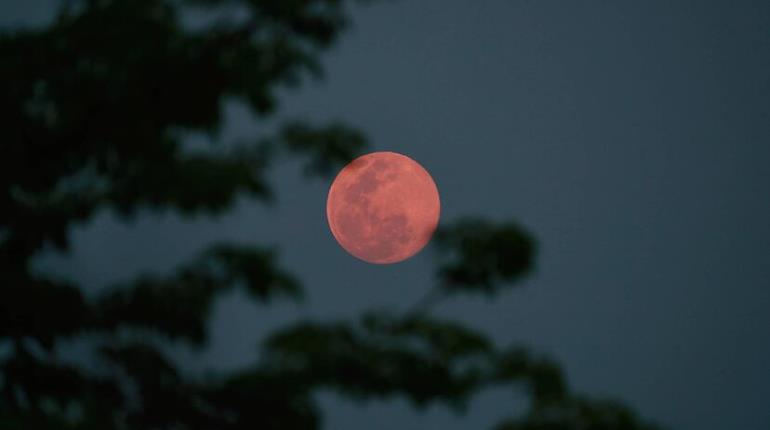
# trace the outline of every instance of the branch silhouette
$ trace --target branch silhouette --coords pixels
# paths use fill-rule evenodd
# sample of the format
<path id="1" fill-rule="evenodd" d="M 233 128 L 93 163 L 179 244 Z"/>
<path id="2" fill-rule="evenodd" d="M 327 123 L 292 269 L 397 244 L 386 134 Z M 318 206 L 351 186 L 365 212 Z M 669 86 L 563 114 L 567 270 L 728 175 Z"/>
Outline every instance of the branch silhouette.
<path id="1" fill-rule="evenodd" d="M 222 105 L 234 100 L 248 106 L 256 123 L 275 119 L 281 89 L 321 74 L 320 57 L 346 29 L 348 0 L 73 0 L 65 2 L 57 18 L 44 28 L 5 30 L 0 36 L 0 114 L 6 134 L 0 146 L 0 343 L 11 346 L 0 357 L 0 428 L 94 430 L 117 429 L 316 429 L 322 426 L 322 412 L 314 394 L 325 388 L 359 399 L 401 395 L 420 407 L 438 401 L 461 411 L 470 397 L 485 387 L 502 384 L 526 388 L 531 403 L 526 414 L 503 421 L 497 429 L 655 429 L 619 404 L 588 400 L 570 391 L 558 365 L 517 345 L 502 347 L 462 323 L 430 317 L 430 309 L 453 294 L 499 294 L 515 285 L 531 271 L 535 257 L 535 241 L 515 223 L 468 218 L 441 227 L 435 236 L 438 286 L 402 314 L 366 312 L 359 319 L 335 321 L 300 321 L 274 332 L 261 346 L 259 360 L 242 369 L 211 375 L 190 374 L 167 356 L 168 341 L 205 349 L 210 308 L 218 296 L 237 287 L 263 307 L 279 297 L 301 299 L 303 284 L 282 267 L 276 249 L 256 244 L 218 244 L 167 276 L 141 275 L 95 294 L 85 294 L 79 282 L 34 269 L 32 261 L 44 248 L 68 252 L 72 227 L 110 209 L 130 220 L 146 209 L 164 209 L 185 215 L 227 212 L 238 197 L 270 202 L 269 166 L 288 157 L 303 159 L 308 176 L 328 176 L 366 149 L 365 135 L 346 123 L 312 124 L 298 119 L 284 123 L 274 135 L 258 136 L 233 150 L 190 153 L 182 136 L 190 131 L 216 136 L 223 120 Z M 244 19 L 232 21 L 207 21 L 202 28 L 188 29 L 181 17 L 194 8 L 212 14 L 225 9 Z M 74 340 L 86 344 L 92 354 L 81 362 L 66 362 L 59 358 L 63 343 Z"/>

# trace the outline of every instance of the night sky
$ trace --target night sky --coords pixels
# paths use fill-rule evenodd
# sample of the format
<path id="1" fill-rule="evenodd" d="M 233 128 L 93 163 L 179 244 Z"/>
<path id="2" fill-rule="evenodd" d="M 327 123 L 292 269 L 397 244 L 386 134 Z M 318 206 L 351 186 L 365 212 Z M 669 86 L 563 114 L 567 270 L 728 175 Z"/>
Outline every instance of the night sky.
<path id="1" fill-rule="evenodd" d="M 437 314 L 455 317 L 491 334 L 499 343 L 523 342 L 561 362 L 575 391 L 625 400 L 646 417 L 680 430 L 730 429 L 765 430 L 770 427 L 770 163 L 770 3 L 766 1 L 633 1 L 401 0 L 354 9 L 354 27 L 325 58 L 327 77 L 286 92 L 280 117 L 348 121 L 368 134 L 373 150 L 391 150 L 409 155 L 431 171 L 442 197 L 442 223 L 468 215 L 517 220 L 538 239 L 537 272 L 519 287 L 494 300 L 460 297 L 438 307 Z M 433 281 L 430 248 L 403 264 L 373 266 L 349 256 L 334 241 L 325 222 L 325 199 L 330 181 L 305 179 L 296 164 L 277 165 L 272 176 L 278 200 L 271 208 L 244 199 L 226 216 L 183 219 L 171 213 L 150 213 L 126 222 L 107 212 L 75 230 L 73 254 L 63 257 L 48 252 L 37 263 L 73 277 L 94 288 L 130 278 L 142 271 L 165 273 L 218 240 L 277 244 L 282 262 L 304 280 L 308 298 L 300 305 L 286 302 L 260 308 L 236 292 L 218 302 L 211 326 L 211 349 L 200 357 L 185 349 L 177 352 L 187 367 L 231 369 L 255 360 L 258 341 L 271 329 L 298 318 L 342 318 L 376 307 L 404 308 L 424 294 Z M 468 416 L 459 418 L 440 405 L 416 412 L 402 399 L 364 403 L 351 402 L 329 393 L 321 394 L 328 429 L 484 429 L 516 409 L 520 400 L 501 389 L 479 395 Z M 52 15 L 51 1 L 4 1 L 0 7 L 1 24 L 40 23 Z M 223 141 L 253 138 L 266 129 L 236 103 L 229 105 Z"/>

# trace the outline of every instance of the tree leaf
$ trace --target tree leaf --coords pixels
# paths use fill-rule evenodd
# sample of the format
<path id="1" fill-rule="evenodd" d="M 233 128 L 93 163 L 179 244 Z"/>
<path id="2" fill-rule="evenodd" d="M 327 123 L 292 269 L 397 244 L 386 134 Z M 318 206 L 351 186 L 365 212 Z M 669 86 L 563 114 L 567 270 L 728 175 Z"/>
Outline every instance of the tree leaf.
<path id="1" fill-rule="evenodd" d="M 534 259 L 535 245 L 529 234 L 513 223 L 494 223 L 475 218 L 461 220 L 448 226 L 439 227 L 434 238 L 434 245 L 438 249 L 439 261 L 438 273 L 443 287 L 451 291 L 467 291 L 494 294 L 502 288 L 519 280 L 531 271 Z"/>

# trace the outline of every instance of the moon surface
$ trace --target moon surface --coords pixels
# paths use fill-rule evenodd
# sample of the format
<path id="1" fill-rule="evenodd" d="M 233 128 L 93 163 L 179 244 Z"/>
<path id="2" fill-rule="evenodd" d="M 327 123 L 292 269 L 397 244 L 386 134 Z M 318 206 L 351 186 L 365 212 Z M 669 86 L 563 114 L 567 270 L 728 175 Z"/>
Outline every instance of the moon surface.
<path id="1" fill-rule="evenodd" d="M 419 163 L 404 155 L 392 152 L 375 152 L 358 157 L 341 170 L 331 185 L 327 200 L 327 218 L 332 233 L 337 241 L 347 252 L 364 261 L 376 264 L 388 264 L 403 261 L 418 253 L 429 241 L 437 226 L 440 213 L 440 201 L 437 188 L 430 174 Z"/>

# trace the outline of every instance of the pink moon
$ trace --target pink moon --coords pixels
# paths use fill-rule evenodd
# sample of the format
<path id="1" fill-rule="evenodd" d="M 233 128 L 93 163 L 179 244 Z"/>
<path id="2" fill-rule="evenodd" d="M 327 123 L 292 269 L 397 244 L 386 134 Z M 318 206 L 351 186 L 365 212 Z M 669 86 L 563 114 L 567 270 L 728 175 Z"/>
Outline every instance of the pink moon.
<path id="1" fill-rule="evenodd" d="M 393 152 L 374 152 L 357 158 L 341 170 L 331 185 L 327 200 L 327 218 L 332 234 L 342 248 L 352 255 L 366 262 L 377 264 L 387 264 L 401 262 L 413 256 L 426 246 L 436 229 L 440 214 L 440 200 L 436 185 L 429 173 L 419 164 L 407 156 Z"/>

